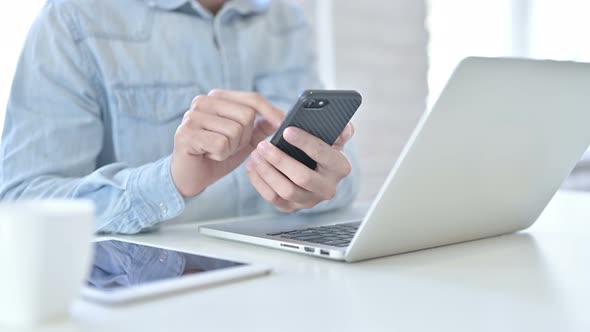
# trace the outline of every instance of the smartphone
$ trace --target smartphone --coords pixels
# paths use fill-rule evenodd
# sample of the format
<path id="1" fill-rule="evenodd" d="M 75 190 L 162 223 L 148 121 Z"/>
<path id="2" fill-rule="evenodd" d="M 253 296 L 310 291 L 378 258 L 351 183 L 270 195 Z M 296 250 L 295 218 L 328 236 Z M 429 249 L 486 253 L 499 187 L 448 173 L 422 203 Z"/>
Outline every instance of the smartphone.
<path id="1" fill-rule="evenodd" d="M 291 126 L 299 128 L 321 139 L 329 145 L 333 145 L 336 140 L 362 103 L 362 96 L 357 91 L 349 90 L 306 90 L 301 93 L 297 101 L 287 114 L 285 119 L 271 140 L 270 142 L 292 157 L 305 165 L 311 169 L 316 169 L 317 165 L 316 161 L 311 158 L 301 150 L 287 142 L 283 137 L 283 131 L 287 128 Z"/>

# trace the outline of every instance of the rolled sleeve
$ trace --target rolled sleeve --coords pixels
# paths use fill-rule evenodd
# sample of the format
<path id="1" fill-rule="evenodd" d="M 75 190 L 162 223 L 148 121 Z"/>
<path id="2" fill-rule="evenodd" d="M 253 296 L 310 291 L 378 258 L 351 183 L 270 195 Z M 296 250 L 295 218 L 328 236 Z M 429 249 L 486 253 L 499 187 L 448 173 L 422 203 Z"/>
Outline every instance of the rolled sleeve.
<path id="1" fill-rule="evenodd" d="M 150 227 L 159 222 L 171 219 L 179 215 L 184 209 L 185 203 L 183 198 L 176 188 L 172 178 L 170 170 L 171 155 L 158 161 L 141 167 L 136 169 L 131 176 L 131 194 L 135 198 L 132 204 L 144 221 L 152 221 L 148 224 L 140 225 L 143 227 Z"/>

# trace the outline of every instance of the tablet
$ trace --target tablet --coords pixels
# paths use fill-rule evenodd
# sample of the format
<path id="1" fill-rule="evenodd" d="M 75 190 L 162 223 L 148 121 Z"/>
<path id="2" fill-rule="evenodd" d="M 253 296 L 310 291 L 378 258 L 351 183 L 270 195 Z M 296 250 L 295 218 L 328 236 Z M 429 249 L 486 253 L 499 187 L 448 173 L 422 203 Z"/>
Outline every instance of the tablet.
<path id="1" fill-rule="evenodd" d="M 216 257 L 175 250 L 168 248 L 123 241 L 114 239 L 102 239 L 95 242 L 95 250 L 92 267 L 88 277 L 86 285 L 82 290 L 82 295 L 85 299 L 106 304 L 114 304 L 130 302 L 188 290 L 205 288 L 230 282 L 268 274 L 270 269 L 263 266 Z"/>

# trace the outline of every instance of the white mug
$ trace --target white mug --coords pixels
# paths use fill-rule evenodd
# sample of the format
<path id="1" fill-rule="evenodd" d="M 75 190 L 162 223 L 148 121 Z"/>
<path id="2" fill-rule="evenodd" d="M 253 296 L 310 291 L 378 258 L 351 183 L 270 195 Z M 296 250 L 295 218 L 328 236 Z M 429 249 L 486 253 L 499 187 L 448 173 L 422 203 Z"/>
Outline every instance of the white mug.
<path id="1" fill-rule="evenodd" d="M 91 255 L 93 248 L 92 240 L 95 227 L 95 207 L 91 201 L 58 200 L 38 200 L 0 203 L 0 326 L 33 326 L 52 321 L 58 321 L 67 317 L 70 306 L 78 295 L 89 271 Z"/>

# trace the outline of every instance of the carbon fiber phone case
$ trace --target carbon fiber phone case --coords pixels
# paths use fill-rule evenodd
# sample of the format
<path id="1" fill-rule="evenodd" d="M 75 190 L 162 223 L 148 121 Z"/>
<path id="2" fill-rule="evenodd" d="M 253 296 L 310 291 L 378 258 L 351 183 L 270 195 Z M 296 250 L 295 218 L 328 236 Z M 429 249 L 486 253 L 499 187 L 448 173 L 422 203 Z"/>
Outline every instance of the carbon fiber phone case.
<path id="1" fill-rule="evenodd" d="M 301 150 L 290 144 L 283 137 L 283 131 L 288 127 L 293 126 L 304 130 L 321 139 L 332 146 L 346 125 L 350 120 L 362 102 L 362 97 L 357 91 L 335 90 L 307 90 L 302 92 L 294 106 L 288 113 L 285 119 L 271 140 L 272 145 L 273 144 L 292 157 L 312 169 L 317 168 L 317 163 Z M 307 103 L 312 99 L 317 100 L 326 100 L 327 104 L 321 108 L 306 108 Z"/>

